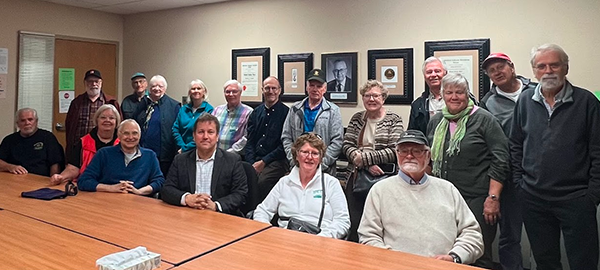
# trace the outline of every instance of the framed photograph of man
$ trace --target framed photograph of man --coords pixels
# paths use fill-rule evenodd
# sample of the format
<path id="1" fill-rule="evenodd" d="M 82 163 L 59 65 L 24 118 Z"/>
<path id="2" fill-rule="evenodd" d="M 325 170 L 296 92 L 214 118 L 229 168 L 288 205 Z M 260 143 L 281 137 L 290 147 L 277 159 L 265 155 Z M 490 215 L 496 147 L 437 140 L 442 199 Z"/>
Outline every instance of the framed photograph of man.
<path id="1" fill-rule="evenodd" d="M 392 49 L 368 50 L 368 80 L 374 79 L 383 83 L 389 91 L 386 101 L 387 104 L 397 104 L 410 105 L 413 100 L 413 89 L 414 85 L 413 76 L 413 48 L 405 49 Z"/>
<path id="2" fill-rule="evenodd" d="M 345 53 L 322 54 L 321 66 L 326 75 L 327 85 L 327 91 L 324 96 L 329 100 L 337 104 L 357 104 L 357 53 L 355 52 Z"/>
<path id="3" fill-rule="evenodd" d="M 241 98 L 242 102 L 254 108 L 262 102 L 262 93 L 261 89 L 262 85 L 262 81 L 268 77 L 270 73 L 270 48 L 253 48 L 249 49 L 232 49 L 232 79 L 236 79 L 242 84 L 243 90 Z"/>
<path id="4" fill-rule="evenodd" d="M 293 102 L 301 100 L 306 97 L 306 75 L 313 67 L 313 53 L 300 53 L 296 54 L 278 54 L 278 78 L 282 89 L 280 98 L 284 102 Z"/>
<path id="5" fill-rule="evenodd" d="M 438 57 L 443 63 L 449 73 L 459 73 L 466 77 L 469 83 L 470 90 L 478 101 L 485 96 L 490 87 L 490 80 L 481 67 L 481 63 L 490 53 L 490 38 L 485 39 L 456 40 L 442 41 L 431 41 L 425 42 L 425 59 L 430 56 Z"/>

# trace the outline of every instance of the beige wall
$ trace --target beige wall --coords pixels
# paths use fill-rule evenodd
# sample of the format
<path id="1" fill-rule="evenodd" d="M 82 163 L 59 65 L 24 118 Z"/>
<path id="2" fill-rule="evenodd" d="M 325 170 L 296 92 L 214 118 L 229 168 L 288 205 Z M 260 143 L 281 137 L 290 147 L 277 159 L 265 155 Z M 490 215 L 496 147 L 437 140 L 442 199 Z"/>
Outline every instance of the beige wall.
<path id="1" fill-rule="evenodd" d="M 277 75 L 277 54 L 307 52 L 315 52 L 315 67 L 321 67 L 321 53 L 344 52 L 358 52 L 358 84 L 365 83 L 367 75 L 367 50 L 383 48 L 414 48 L 415 86 L 415 98 L 423 92 L 424 83 L 420 69 L 424 56 L 424 42 L 455 39 L 491 38 L 491 51 L 504 51 L 514 59 L 518 73 L 532 78 L 532 72 L 528 63 L 530 50 L 534 46 L 549 42 L 560 44 L 571 57 L 570 80 L 576 84 L 592 90 L 600 90 L 600 83 L 592 73 L 600 54 L 594 46 L 600 43 L 600 15 L 600 0 L 575 0 L 571 1 L 553 0 L 487 0 L 426 1 L 354 0 L 288 0 L 284 1 L 246 0 L 126 16 L 124 23 L 124 78 L 139 70 L 149 75 L 161 73 L 169 81 L 168 94 L 179 100 L 186 94 L 187 84 L 194 78 L 201 78 L 209 88 L 211 105 L 223 104 L 222 85 L 231 75 L 231 48 L 271 47 L 271 75 Z M 343 123 L 347 123 L 354 112 L 363 108 L 362 103 L 355 107 L 342 107 Z M 408 123 L 409 106 L 388 106 L 402 116 L 406 127 Z M 123 91 L 130 91 L 129 81 L 123 80 Z"/>
<path id="2" fill-rule="evenodd" d="M 6 99 L 0 99 L 0 106 L 3 112 L 0 118 L 0 138 L 14 131 L 14 115 L 16 103 L 16 92 L 18 73 L 17 65 L 18 57 L 18 31 L 23 30 L 28 31 L 101 40 L 118 41 L 120 45 L 119 59 L 122 59 L 122 48 L 123 20 L 121 16 L 78 8 L 31 0 L 0 0 L 0 48 L 8 48 L 9 54 L 8 85 Z"/>
<path id="3" fill-rule="evenodd" d="M 0 47 L 9 49 L 9 67 L 7 97 L 0 100 L 0 105 L 6 112 L 0 119 L 0 136 L 12 132 L 16 98 L 18 31 L 23 30 L 120 42 L 121 98 L 130 92 L 129 76 L 139 70 L 149 75 L 164 74 L 169 82 L 168 93 L 179 101 L 186 92 L 187 85 L 193 78 L 200 78 L 207 83 L 210 93 L 209 101 L 214 105 L 225 103 L 220 87 L 231 76 L 231 48 L 271 47 L 271 74 L 277 75 L 277 54 L 305 52 L 315 52 L 315 67 L 320 67 L 320 53 L 347 52 L 358 52 L 358 83 L 366 81 L 366 54 L 368 49 L 395 48 L 414 48 L 415 86 L 415 98 L 422 93 L 424 84 L 420 69 L 424 55 L 424 42 L 454 39 L 491 38 L 491 51 L 503 51 L 512 57 L 520 74 L 531 77 L 532 73 L 528 63 L 530 47 L 551 41 L 563 46 L 571 58 L 570 79 L 576 84 L 592 90 L 600 90 L 600 83 L 594 77 L 593 71 L 600 54 L 594 45 L 600 43 L 600 17 L 596 15 L 600 7 L 600 2 L 595 0 L 532 0 L 528 1 L 506 0 L 459 0 L 431 2 L 374 0 L 368 1 L 328 0 L 291 0 L 281 1 L 253 0 L 237 1 L 164 11 L 122 16 L 30 0 L 0 0 L 0 16 L 3 20 L 0 29 Z M 352 114 L 364 107 L 360 104 L 355 107 L 342 107 L 343 123 L 347 123 Z M 387 106 L 400 114 L 408 126 L 409 106 L 392 106 Z"/>

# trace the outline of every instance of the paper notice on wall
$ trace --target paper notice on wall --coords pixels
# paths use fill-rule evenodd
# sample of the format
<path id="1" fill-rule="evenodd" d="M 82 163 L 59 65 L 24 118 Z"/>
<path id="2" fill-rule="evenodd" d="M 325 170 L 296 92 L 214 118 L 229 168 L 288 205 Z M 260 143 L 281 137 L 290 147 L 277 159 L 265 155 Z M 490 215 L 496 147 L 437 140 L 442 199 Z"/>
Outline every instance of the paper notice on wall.
<path id="1" fill-rule="evenodd" d="M 258 62 L 241 62 L 241 69 L 242 72 L 241 77 L 241 84 L 243 85 L 243 89 L 242 96 L 258 96 L 259 78 L 258 74 L 259 72 L 259 67 Z"/>
<path id="2" fill-rule="evenodd" d="M 8 72 L 8 49 L 6 48 L 0 48 L 0 74 L 7 74 Z"/>
<path id="3" fill-rule="evenodd" d="M 0 99 L 4 99 L 6 98 L 7 80 L 7 75 L 5 74 L 0 74 Z"/>
<path id="4" fill-rule="evenodd" d="M 59 106 L 59 113 L 67 113 L 70 105 L 75 96 L 75 91 L 60 91 L 58 92 Z"/>
<path id="5" fill-rule="evenodd" d="M 73 68 L 59 68 L 59 91 L 62 90 L 75 90 L 75 69 Z"/>

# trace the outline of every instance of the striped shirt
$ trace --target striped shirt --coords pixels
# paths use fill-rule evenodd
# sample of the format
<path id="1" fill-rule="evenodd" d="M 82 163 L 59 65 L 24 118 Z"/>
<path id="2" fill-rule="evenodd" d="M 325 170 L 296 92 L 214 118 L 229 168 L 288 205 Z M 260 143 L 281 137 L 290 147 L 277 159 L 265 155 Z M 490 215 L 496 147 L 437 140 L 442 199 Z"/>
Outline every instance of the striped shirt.
<path id="1" fill-rule="evenodd" d="M 206 194 L 211 195 L 211 183 L 212 175 L 214 164 L 214 160 L 216 151 L 214 151 L 212 156 L 206 160 L 200 159 L 196 153 L 196 185 L 195 194 L 205 193 Z"/>
<path id="2" fill-rule="evenodd" d="M 249 116 L 253 110 L 252 108 L 244 104 L 240 103 L 237 107 L 228 110 L 227 104 L 217 106 L 212 113 L 219 121 L 221 126 L 220 130 L 218 147 L 224 150 L 228 150 L 232 148 L 240 150 L 244 148 L 246 141 L 241 139 L 246 135 L 246 129 Z"/>

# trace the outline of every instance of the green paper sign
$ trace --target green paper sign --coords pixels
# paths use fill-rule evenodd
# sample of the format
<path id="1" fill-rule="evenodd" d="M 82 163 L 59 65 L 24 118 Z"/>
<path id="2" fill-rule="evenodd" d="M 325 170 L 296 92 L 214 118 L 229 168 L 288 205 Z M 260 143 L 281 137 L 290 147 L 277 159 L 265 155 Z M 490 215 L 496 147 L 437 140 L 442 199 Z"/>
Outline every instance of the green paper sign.
<path id="1" fill-rule="evenodd" d="M 596 91 L 594 92 L 596 96 L 600 101 L 600 91 Z"/>
<path id="2" fill-rule="evenodd" d="M 59 90 L 75 90 L 75 80 L 74 82 L 75 74 L 75 69 L 73 68 L 59 68 L 59 79 L 58 77 L 59 83 Z"/>

